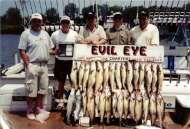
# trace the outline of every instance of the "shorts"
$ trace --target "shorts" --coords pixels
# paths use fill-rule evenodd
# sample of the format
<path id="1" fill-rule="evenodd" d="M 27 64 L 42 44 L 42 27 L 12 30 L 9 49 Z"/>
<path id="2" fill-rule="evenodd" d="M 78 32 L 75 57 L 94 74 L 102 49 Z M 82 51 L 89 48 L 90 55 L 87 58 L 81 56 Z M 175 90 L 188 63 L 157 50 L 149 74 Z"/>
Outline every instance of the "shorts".
<path id="1" fill-rule="evenodd" d="M 72 61 L 70 60 L 68 61 L 55 59 L 55 63 L 54 72 L 55 79 L 56 79 L 60 82 L 66 83 L 65 82 L 67 76 L 68 74 L 69 78 L 70 80 L 70 75 L 72 67 Z"/>
<path id="2" fill-rule="evenodd" d="M 48 83 L 49 85 L 48 70 L 47 63 L 29 63 L 28 67 L 29 68 L 25 70 L 26 72 L 26 82 L 25 82 L 28 93 L 28 96 L 31 97 L 37 97 L 38 94 L 42 94 L 43 95 L 48 94 Z"/>

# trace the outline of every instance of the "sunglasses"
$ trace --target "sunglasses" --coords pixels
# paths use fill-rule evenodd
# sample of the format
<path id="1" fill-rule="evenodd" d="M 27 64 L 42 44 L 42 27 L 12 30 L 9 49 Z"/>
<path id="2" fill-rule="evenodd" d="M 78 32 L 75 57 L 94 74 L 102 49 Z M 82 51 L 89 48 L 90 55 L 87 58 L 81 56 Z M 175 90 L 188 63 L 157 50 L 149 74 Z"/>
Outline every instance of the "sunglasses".
<path id="1" fill-rule="evenodd" d="M 69 24 L 70 22 L 66 20 L 65 20 L 60 23 L 62 24 Z"/>

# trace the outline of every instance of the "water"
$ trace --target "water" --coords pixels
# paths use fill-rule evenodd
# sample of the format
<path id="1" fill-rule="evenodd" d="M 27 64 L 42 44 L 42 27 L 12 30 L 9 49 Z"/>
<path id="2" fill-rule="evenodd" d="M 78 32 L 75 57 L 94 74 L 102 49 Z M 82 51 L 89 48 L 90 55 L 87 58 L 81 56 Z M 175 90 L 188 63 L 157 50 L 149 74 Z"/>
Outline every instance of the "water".
<path id="1" fill-rule="evenodd" d="M 17 53 L 18 53 L 18 46 L 20 35 L 4 34 L 0 34 L 0 64 L 4 64 L 6 68 L 7 67 L 14 65 L 15 61 L 14 60 L 14 54 Z"/>

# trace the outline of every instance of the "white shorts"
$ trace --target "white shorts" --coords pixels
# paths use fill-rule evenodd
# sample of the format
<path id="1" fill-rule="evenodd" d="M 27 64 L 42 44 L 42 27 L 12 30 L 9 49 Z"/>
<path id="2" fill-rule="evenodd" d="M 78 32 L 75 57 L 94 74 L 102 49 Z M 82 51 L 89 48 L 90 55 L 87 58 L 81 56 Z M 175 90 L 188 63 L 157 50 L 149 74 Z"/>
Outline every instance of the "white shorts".
<path id="1" fill-rule="evenodd" d="M 25 82 L 28 93 L 28 96 L 31 97 L 37 97 L 38 94 L 44 94 L 42 95 L 48 94 L 48 85 L 49 81 L 48 74 L 48 70 L 47 63 L 29 63 L 28 67 L 29 68 L 25 70 L 26 72 L 26 82 Z"/>

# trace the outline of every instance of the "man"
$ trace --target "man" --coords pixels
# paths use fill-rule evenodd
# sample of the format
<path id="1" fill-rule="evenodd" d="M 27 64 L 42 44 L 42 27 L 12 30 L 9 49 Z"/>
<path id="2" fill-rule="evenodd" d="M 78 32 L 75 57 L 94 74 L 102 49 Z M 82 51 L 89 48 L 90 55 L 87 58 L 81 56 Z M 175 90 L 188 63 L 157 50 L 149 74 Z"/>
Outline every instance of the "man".
<path id="1" fill-rule="evenodd" d="M 90 12 L 86 15 L 85 20 L 86 18 L 86 25 L 85 27 L 80 29 L 79 34 L 83 39 L 79 41 L 81 42 L 79 43 L 90 44 L 104 44 L 106 41 L 106 34 L 102 26 L 98 25 L 97 26 L 97 22 L 96 15 L 94 13 Z"/>
<path id="2" fill-rule="evenodd" d="M 135 45 L 159 45 L 159 33 L 158 28 L 154 25 L 149 23 L 149 14 L 147 12 L 143 11 L 141 11 L 139 15 L 139 25 L 138 25 L 131 29 L 132 39 Z"/>
<path id="3" fill-rule="evenodd" d="M 28 91 L 27 106 L 27 118 L 32 120 L 43 114 L 48 118 L 49 116 L 49 112 L 45 111 L 43 108 L 43 101 L 44 95 L 48 94 L 48 69 L 47 64 L 49 57 L 49 52 L 52 53 L 52 49 L 54 46 L 47 32 L 43 31 L 41 28 L 43 21 L 42 16 L 38 13 L 33 13 L 31 17 L 31 28 L 28 29 L 24 31 L 21 35 L 19 45 L 18 47 L 20 54 L 25 66 L 26 76 L 26 86 Z"/>
<path id="4" fill-rule="evenodd" d="M 131 41 L 131 36 L 128 29 L 124 26 L 126 25 L 123 25 L 123 16 L 121 12 L 116 12 L 115 14 L 114 12 L 113 19 L 113 27 L 109 29 L 108 30 L 106 33 L 107 34 L 107 38 L 108 44 L 121 44 L 119 45 L 126 44 L 131 44 L 130 39 Z"/>
<path id="5" fill-rule="evenodd" d="M 78 41 L 79 39 L 78 33 L 70 29 L 70 21 L 71 23 L 70 17 L 66 16 L 63 16 L 60 21 L 61 23 L 61 29 L 56 31 L 52 34 L 51 38 L 55 46 L 55 51 L 56 55 L 55 62 L 54 74 L 56 79 L 57 79 L 59 83 L 58 87 L 58 91 L 56 93 L 56 98 L 58 99 L 54 100 L 58 103 L 57 108 L 58 109 L 60 109 L 64 107 L 63 95 L 64 91 L 64 86 L 67 75 L 68 75 L 70 79 L 70 75 L 72 66 L 72 60 L 67 60 L 69 61 L 64 60 L 63 61 L 59 55 L 60 48 L 59 50 L 59 45 L 65 43 L 74 43 Z"/>

